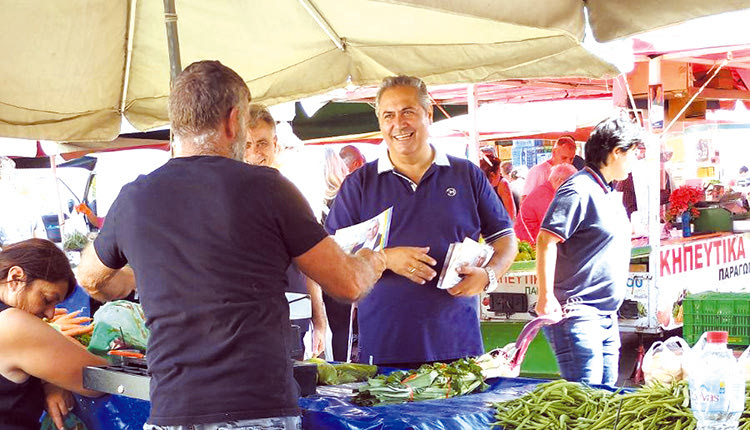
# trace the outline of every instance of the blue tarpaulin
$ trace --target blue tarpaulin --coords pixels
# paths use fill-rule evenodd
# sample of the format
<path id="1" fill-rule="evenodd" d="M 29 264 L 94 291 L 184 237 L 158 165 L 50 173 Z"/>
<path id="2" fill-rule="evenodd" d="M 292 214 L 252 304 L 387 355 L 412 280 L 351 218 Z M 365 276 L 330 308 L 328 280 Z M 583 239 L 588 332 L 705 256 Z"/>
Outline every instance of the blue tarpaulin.
<path id="1" fill-rule="evenodd" d="M 533 389 L 544 380 L 523 378 L 498 378 L 488 380 L 490 387 L 486 392 L 453 398 L 373 407 L 358 407 L 349 402 L 353 390 L 342 386 L 334 387 L 319 387 L 319 395 L 300 398 L 299 404 L 303 411 L 303 429 L 389 430 L 410 429 L 438 430 L 489 429 L 495 415 L 490 403 L 514 399 Z M 77 398 L 77 405 L 74 411 L 86 424 L 89 430 L 141 430 L 148 416 L 149 402 L 115 395 L 107 396 L 97 399 Z"/>

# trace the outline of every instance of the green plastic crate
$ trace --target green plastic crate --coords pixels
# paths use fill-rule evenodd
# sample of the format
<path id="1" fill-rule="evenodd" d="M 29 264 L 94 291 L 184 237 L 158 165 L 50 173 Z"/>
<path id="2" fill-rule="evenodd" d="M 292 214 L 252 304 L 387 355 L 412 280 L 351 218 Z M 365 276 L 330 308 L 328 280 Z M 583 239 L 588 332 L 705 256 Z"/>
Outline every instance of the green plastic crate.
<path id="1" fill-rule="evenodd" d="M 689 344 L 694 345 L 705 331 L 725 331 L 729 332 L 728 343 L 735 345 L 750 345 L 750 294 L 744 293 L 727 293 L 707 292 L 688 296 L 683 300 L 683 337 Z"/>

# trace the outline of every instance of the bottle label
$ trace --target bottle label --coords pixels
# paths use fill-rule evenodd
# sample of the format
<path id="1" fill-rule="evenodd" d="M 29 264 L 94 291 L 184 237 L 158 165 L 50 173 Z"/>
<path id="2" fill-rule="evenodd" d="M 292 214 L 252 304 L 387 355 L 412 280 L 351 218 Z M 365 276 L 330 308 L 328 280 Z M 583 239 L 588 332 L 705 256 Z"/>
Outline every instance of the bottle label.
<path id="1" fill-rule="evenodd" d="M 690 389 L 691 409 L 705 413 L 726 413 L 741 412 L 744 408 L 744 383 L 737 383 L 737 381 L 727 381 L 723 379 L 713 378 L 708 377 L 700 381 L 690 380 Z"/>

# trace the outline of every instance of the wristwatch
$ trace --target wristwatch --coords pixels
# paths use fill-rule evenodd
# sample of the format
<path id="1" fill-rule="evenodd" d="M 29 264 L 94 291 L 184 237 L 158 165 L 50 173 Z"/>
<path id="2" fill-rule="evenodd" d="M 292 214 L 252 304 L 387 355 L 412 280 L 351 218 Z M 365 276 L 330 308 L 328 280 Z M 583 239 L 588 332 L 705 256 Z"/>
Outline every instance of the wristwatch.
<path id="1" fill-rule="evenodd" d="M 489 281 L 487 285 L 485 286 L 484 291 L 485 292 L 489 292 L 493 291 L 497 288 L 498 284 L 497 278 L 495 273 L 493 269 L 489 267 L 485 267 L 484 269 L 486 272 L 488 276 Z"/>

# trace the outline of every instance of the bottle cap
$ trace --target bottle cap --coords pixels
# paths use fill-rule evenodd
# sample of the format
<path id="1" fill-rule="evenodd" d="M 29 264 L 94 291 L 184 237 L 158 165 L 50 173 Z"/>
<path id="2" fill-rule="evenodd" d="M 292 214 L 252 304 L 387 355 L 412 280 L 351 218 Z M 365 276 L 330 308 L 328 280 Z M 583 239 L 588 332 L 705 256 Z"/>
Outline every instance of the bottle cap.
<path id="1" fill-rule="evenodd" d="M 727 343 L 728 339 L 728 331 L 710 331 L 706 333 L 706 341 L 709 343 Z"/>

